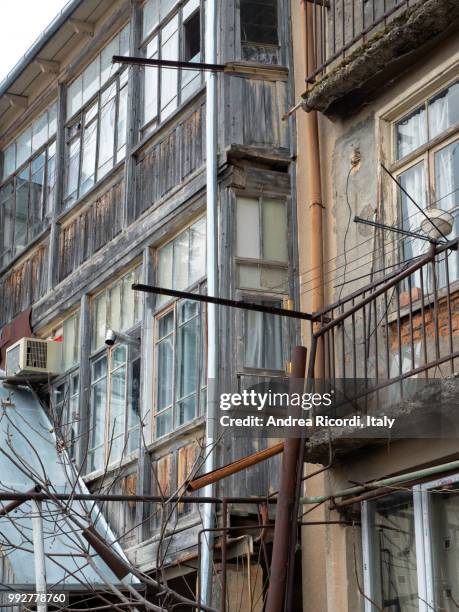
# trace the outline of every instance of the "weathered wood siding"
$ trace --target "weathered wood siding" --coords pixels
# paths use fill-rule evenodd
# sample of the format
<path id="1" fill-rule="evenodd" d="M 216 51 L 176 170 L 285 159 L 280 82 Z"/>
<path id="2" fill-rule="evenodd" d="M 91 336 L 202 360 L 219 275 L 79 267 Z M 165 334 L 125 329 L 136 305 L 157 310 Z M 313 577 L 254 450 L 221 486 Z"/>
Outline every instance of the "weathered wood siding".
<path id="1" fill-rule="evenodd" d="M 124 186 L 124 181 L 121 181 L 86 208 L 68 224 L 62 227 L 59 238 L 59 271 L 58 278 L 59 282 L 66 278 L 84 262 L 101 248 L 118 235 L 122 228 L 122 217 Z"/>
<path id="2" fill-rule="evenodd" d="M 228 77 L 223 86 L 223 97 L 226 101 L 225 142 L 226 146 L 237 145 L 265 147 L 288 150 L 289 144 L 288 122 L 281 120 L 288 109 L 288 84 L 285 72 L 277 71 L 273 74 L 267 74 L 267 78 L 251 78 L 243 76 L 239 77 L 234 76 Z"/>
<path id="3" fill-rule="evenodd" d="M 132 222 L 169 192 L 176 187 L 203 164 L 205 152 L 204 137 L 204 123 L 205 105 L 202 104 L 190 114 L 162 139 L 149 148 L 139 157 L 136 168 L 136 191 L 135 206 L 129 209 L 129 222 Z"/>
<path id="4" fill-rule="evenodd" d="M 0 281 L 0 327 L 12 320 L 14 317 L 44 296 L 47 291 L 48 242 L 44 242 L 35 249 L 28 258 L 16 266 L 2 277 Z"/>

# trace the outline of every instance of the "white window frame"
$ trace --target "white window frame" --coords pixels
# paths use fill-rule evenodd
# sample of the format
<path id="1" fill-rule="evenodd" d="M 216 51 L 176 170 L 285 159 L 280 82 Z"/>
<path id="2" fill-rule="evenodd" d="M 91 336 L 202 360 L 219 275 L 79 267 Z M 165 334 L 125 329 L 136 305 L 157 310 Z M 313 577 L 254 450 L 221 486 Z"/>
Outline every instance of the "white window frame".
<path id="1" fill-rule="evenodd" d="M 431 612 L 438 609 L 435 600 L 433 556 L 432 538 L 433 538 L 431 515 L 429 500 L 430 489 L 437 489 L 447 485 L 459 483 L 459 473 L 454 475 L 445 477 L 412 487 L 415 525 L 415 536 L 419 606 L 419 612 Z M 361 502 L 363 568 L 364 592 L 370 598 L 375 600 L 377 596 L 373 582 L 372 563 L 374 558 L 372 543 L 372 500 Z M 376 612 L 375 608 L 369 600 L 364 600 L 364 612 Z"/>

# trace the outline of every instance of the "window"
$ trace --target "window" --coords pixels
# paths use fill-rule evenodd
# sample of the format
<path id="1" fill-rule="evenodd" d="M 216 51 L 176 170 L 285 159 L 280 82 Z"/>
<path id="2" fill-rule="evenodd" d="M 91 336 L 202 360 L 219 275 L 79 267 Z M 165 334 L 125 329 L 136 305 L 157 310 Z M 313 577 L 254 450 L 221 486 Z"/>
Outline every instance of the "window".
<path id="1" fill-rule="evenodd" d="M 287 213 L 285 201 L 271 198 L 238 197 L 236 205 L 236 239 L 237 277 L 238 287 L 285 293 L 288 288 L 288 268 Z"/>
<path id="2" fill-rule="evenodd" d="M 160 437 L 185 424 L 198 416 L 205 394 L 204 360 L 203 307 L 197 302 L 186 300 L 180 300 L 164 313 L 157 317 L 156 324 L 156 396 L 155 407 L 156 437 Z"/>
<path id="3" fill-rule="evenodd" d="M 87 471 L 92 472 L 121 459 L 138 449 L 140 433 L 140 353 L 137 347 L 120 344 L 115 346 L 92 361 L 91 366 L 91 392 L 89 442 Z"/>
<path id="4" fill-rule="evenodd" d="M 253 311 L 244 311 L 243 316 L 243 333 L 242 337 L 248 341 L 244 343 L 243 367 L 251 369 L 281 371 L 285 370 L 284 355 L 284 343 L 283 322 L 281 317 L 279 316 Z M 264 301 L 256 300 L 260 305 L 267 306 L 282 307 L 282 303 L 278 301 Z M 250 298 L 249 301 L 253 302 L 254 300 Z"/>
<path id="5" fill-rule="evenodd" d="M 120 70 L 110 62 L 114 54 L 129 54 L 129 25 L 127 25 L 106 47 L 75 81 L 69 86 L 67 100 L 67 116 L 71 119 L 66 128 L 66 168 L 65 207 L 69 206 L 81 197 L 96 183 L 108 173 L 112 167 L 126 156 L 127 115 L 128 69 Z"/>
<path id="6" fill-rule="evenodd" d="M 156 437 L 162 436 L 196 417 L 203 408 L 205 401 L 205 389 L 206 383 L 204 357 L 204 309 L 200 303 L 187 300 L 176 301 L 166 310 L 157 315 L 155 329 L 156 376 L 155 393 L 155 409 Z M 202 292 L 206 261 L 206 228 L 204 219 L 200 219 L 159 250 L 157 260 L 157 274 L 159 286 L 176 289 Z M 161 306 L 168 300 L 160 299 L 157 305 Z"/>
<path id="7" fill-rule="evenodd" d="M 53 389 L 53 395 L 54 401 L 53 408 L 57 426 L 61 437 L 64 441 L 65 447 L 71 459 L 75 459 L 76 443 L 78 432 L 79 410 L 79 372 L 76 371 L 56 384 Z"/>
<path id="8" fill-rule="evenodd" d="M 4 266 L 12 259 L 23 251 L 28 244 L 46 228 L 52 213 L 55 184 L 55 162 L 56 146 L 54 138 L 56 130 L 56 105 L 40 116 L 35 123 L 19 136 L 4 152 L 3 177 L 7 179 L 0 188 L 0 267 Z"/>
<path id="9" fill-rule="evenodd" d="M 142 48 L 146 58 L 178 61 L 201 62 L 201 0 L 190 0 L 180 3 L 169 0 L 149 0 L 144 6 L 144 37 L 147 41 Z M 144 133 L 148 133 L 172 114 L 177 107 L 198 89 L 202 81 L 202 74 L 198 71 L 145 67 L 144 72 L 144 114 L 143 119 Z M 167 22 L 163 20 L 174 7 L 177 11 Z"/>
<path id="10" fill-rule="evenodd" d="M 206 274 L 206 224 L 205 219 L 200 219 L 164 246 L 158 250 L 157 274 L 159 286 L 179 290 L 183 290 L 193 285 Z M 164 303 L 168 298 L 158 298 L 158 304 Z"/>
<path id="11" fill-rule="evenodd" d="M 243 60 L 256 61 L 263 63 L 277 63 L 277 54 L 279 42 L 278 25 L 278 4 L 277 0 L 240 0 L 240 20 L 242 51 Z"/>
<path id="12" fill-rule="evenodd" d="M 413 610 L 424 612 L 441 609 L 450 612 L 457 610 L 459 591 L 457 579 L 457 565 L 459 561 L 458 525 L 459 497 L 457 490 L 459 476 L 449 477 L 414 487 L 413 493 L 407 492 L 396 493 L 373 501 L 364 502 L 362 508 L 362 532 L 363 540 L 365 593 L 377 604 L 387 610 L 405 612 Z M 374 612 L 370 601 L 365 601 L 365 612 Z"/>
<path id="13" fill-rule="evenodd" d="M 66 371 L 68 370 L 79 362 L 79 330 L 80 316 L 78 312 L 66 319 L 63 324 L 62 329 L 62 339 L 63 343 L 62 358 L 62 371 Z"/>
<path id="14" fill-rule="evenodd" d="M 140 265 L 134 270 L 130 271 L 117 281 L 105 289 L 94 297 L 92 303 L 92 338 L 91 343 L 93 352 L 104 346 L 107 329 L 113 329 L 116 331 L 127 331 L 142 320 L 141 303 L 139 293 L 131 289 L 132 285 L 140 282 L 142 269 Z"/>
<path id="15" fill-rule="evenodd" d="M 458 220 L 459 160 L 459 82 L 456 82 L 427 101 L 395 124 L 395 155 L 398 161 L 397 178 L 412 198 L 424 209 L 437 208 L 450 212 L 454 219 L 454 228 L 448 239 L 456 237 L 459 231 Z M 417 232 L 421 231 L 421 223 L 425 217 L 402 191 L 398 197 L 400 214 L 403 228 Z M 448 252 L 439 265 L 437 274 L 439 286 L 444 286 L 447 281 L 447 273 L 450 281 L 457 280 L 459 276 L 459 254 Z M 402 258 L 406 260 L 424 253 L 428 245 L 421 240 L 403 240 Z M 414 282 L 419 282 L 419 274 Z M 402 163 L 407 156 L 407 163 Z M 414 154 L 419 149 L 419 155 Z"/>

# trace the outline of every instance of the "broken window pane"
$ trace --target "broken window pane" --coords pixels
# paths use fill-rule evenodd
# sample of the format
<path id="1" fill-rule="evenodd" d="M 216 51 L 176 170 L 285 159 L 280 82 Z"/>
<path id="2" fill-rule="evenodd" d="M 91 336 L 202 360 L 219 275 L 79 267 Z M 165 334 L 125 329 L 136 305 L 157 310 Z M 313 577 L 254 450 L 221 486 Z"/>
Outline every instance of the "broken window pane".
<path id="1" fill-rule="evenodd" d="M 200 13 L 196 12 L 189 20 L 184 23 L 184 45 L 185 53 L 184 60 L 189 62 L 199 61 L 199 59 L 201 48 L 200 23 Z"/>
<path id="2" fill-rule="evenodd" d="M 240 8 L 241 38 L 242 42 L 266 44 L 278 44 L 278 11 L 277 0 L 240 0 Z"/>

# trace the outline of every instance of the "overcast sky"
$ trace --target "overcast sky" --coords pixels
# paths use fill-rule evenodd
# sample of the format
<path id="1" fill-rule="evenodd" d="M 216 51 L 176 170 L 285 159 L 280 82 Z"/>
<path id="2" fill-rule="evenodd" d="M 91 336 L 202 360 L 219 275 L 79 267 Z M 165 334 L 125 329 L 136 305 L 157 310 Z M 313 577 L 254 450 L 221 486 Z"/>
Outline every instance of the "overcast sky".
<path id="1" fill-rule="evenodd" d="M 68 0 L 2 0 L 0 4 L 0 81 L 3 79 L 46 27 L 65 5 Z"/>

